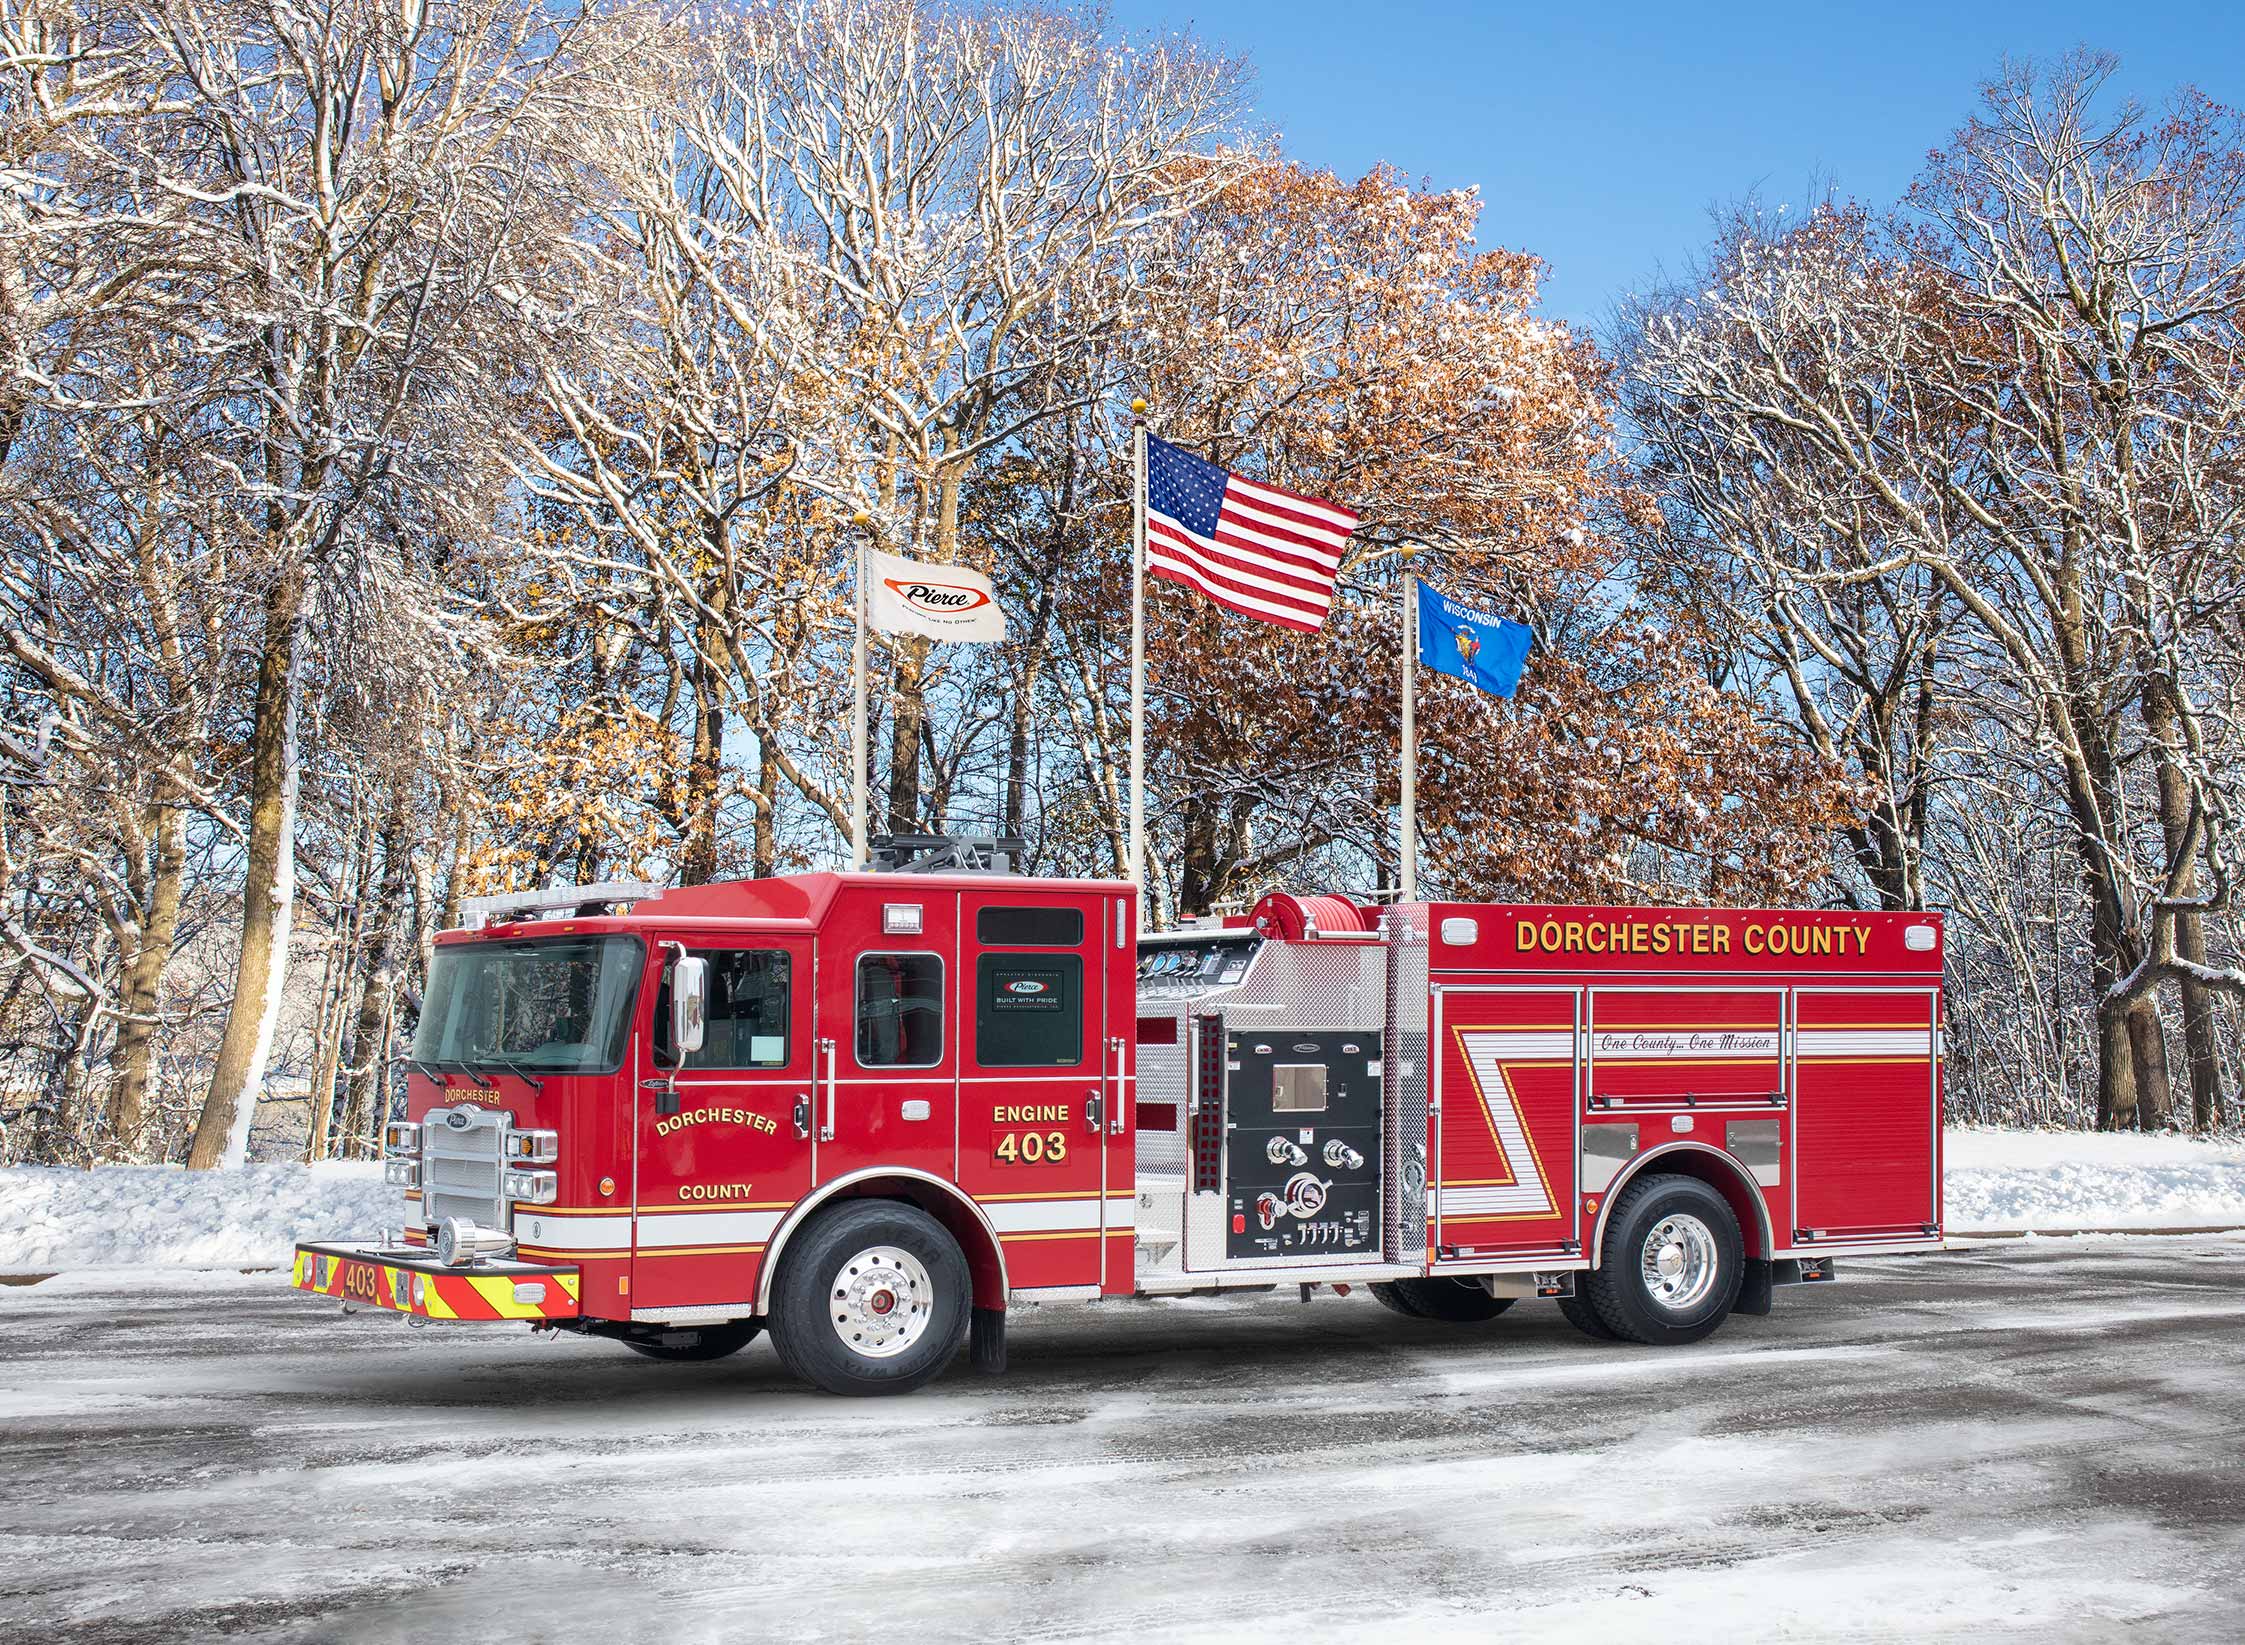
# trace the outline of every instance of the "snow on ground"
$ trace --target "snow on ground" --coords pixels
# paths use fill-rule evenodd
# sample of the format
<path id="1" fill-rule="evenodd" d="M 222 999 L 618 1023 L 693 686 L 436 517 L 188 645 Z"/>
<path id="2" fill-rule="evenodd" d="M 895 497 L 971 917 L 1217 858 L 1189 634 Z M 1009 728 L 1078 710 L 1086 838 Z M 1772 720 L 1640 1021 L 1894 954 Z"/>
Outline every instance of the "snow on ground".
<path id="1" fill-rule="evenodd" d="M 90 1171 L 25 1167 L 0 1169 L 0 1274 L 155 1265 L 216 1268 L 285 1266 L 298 1238 L 371 1236 L 403 1219 L 399 1192 L 383 1185 L 379 1164 L 253 1165 L 237 1172 L 190 1173 L 173 1167 L 105 1167 Z M 1949 1131 L 1946 1147 L 1946 1219 L 1951 1232 L 2245 1226 L 2245 1142 L 2187 1137 L 1958 1129 Z"/>
<path id="2" fill-rule="evenodd" d="M 1950 1231 L 2245 1226 L 2245 1144 L 2235 1138 L 1951 1128 L 1945 1143 L 1945 1220 Z"/>
<path id="3" fill-rule="evenodd" d="M 403 1220 L 400 1192 L 384 1184 L 380 1163 L 259 1164 L 232 1171 L 191 1172 L 167 1166 L 111 1166 L 89 1170 L 31 1167 L 0 1168 L 0 1274 L 155 1265 L 212 1268 L 286 1266 L 298 1238 L 372 1235 Z"/>

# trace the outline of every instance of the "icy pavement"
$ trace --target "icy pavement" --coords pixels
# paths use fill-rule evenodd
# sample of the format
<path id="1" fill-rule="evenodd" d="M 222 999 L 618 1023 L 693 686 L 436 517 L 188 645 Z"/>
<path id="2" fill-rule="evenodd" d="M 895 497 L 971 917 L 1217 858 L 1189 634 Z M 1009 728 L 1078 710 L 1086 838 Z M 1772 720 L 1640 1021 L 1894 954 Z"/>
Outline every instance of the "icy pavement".
<path id="1" fill-rule="evenodd" d="M 210 1637 L 302 1641 L 1148 1640 L 1346 1638 L 1603 1641 L 2235 1639 L 2245 1560 L 2245 1237 L 2014 1242 L 1936 1258 L 1843 1261 L 1843 1284 L 1783 1291 L 1769 1320 L 1738 1320 L 1698 1349 L 1664 1352 L 1592 1344 L 1535 1303 L 1481 1328 L 1403 1322 L 1357 1296 L 1049 1309 L 1018 1324 L 1007 1378 L 953 1374 L 904 1400 L 839 1402 L 790 1385 L 764 1343 L 714 1366 L 660 1366 L 610 1344 L 338 1315 L 264 1276 L 68 1277 L 0 1292 L 0 1637 L 116 1644 Z"/>

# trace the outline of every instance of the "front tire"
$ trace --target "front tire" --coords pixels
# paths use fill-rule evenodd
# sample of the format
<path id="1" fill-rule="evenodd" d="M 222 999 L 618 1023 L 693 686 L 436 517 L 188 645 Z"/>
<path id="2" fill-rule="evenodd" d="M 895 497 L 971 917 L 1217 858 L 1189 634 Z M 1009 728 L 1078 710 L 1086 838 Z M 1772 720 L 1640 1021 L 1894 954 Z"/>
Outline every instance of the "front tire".
<path id="1" fill-rule="evenodd" d="M 856 1396 L 911 1391 L 937 1376 L 956 1353 L 968 1329 L 972 1284 L 964 1257 L 942 1224 L 915 1206 L 887 1200 L 860 1200 L 828 1209 L 790 1243 L 773 1292 L 770 1319 L 775 1350 L 789 1372 L 831 1393 Z"/>
<path id="2" fill-rule="evenodd" d="M 1732 1311 L 1743 1279 L 1744 1251 L 1738 1221 L 1723 1196 L 1701 1180 L 1677 1175 L 1655 1175 L 1632 1184 L 1612 1210 L 1600 1265 L 1577 1279 L 1598 1320 L 1619 1339 L 1640 1344 L 1668 1346 L 1688 1344 L 1712 1334 Z"/>
<path id="3" fill-rule="evenodd" d="M 624 1346 L 644 1357 L 670 1363 L 708 1362 L 726 1357 L 748 1346 L 761 1332 L 762 1322 L 754 1318 L 689 1329 L 683 1328 L 641 1338 L 623 1338 Z"/>
<path id="4" fill-rule="evenodd" d="M 1390 1310 L 1408 1317 L 1455 1323 L 1477 1323 L 1493 1319 L 1511 1307 L 1515 1299 L 1493 1297 L 1476 1282 L 1442 1276 L 1374 1282 L 1368 1287 L 1375 1299 Z"/>

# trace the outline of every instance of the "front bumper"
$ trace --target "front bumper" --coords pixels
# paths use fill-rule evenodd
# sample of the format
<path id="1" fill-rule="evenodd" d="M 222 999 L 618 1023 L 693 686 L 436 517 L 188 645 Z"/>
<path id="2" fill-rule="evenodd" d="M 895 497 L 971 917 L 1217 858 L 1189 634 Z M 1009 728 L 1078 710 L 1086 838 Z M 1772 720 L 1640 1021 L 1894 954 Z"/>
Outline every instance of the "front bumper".
<path id="1" fill-rule="evenodd" d="M 301 1243 L 294 1252 L 293 1285 L 299 1290 L 335 1298 L 349 1305 L 389 1310 L 430 1319 L 471 1321 L 571 1319 L 581 1315 L 579 1270 L 572 1268 L 487 1259 L 464 1267 L 446 1266 L 422 1248 L 339 1242 Z"/>

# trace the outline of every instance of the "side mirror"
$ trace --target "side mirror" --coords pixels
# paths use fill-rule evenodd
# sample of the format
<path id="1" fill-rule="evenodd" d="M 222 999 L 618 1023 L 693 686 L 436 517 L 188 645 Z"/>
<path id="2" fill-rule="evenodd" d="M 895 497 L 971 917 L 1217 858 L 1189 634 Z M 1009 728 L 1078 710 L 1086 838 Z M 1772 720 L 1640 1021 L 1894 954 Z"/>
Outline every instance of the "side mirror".
<path id="1" fill-rule="evenodd" d="M 673 963 L 671 979 L 671 1040 L 676 1060 L 681 1064 L 691 1054 L 701 1049 L 704 1043 L 708 972 L 708 962 L 700 957 L 682 956 Z"/>

